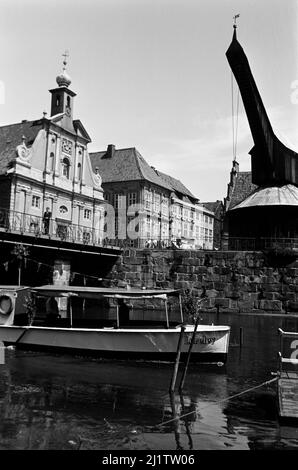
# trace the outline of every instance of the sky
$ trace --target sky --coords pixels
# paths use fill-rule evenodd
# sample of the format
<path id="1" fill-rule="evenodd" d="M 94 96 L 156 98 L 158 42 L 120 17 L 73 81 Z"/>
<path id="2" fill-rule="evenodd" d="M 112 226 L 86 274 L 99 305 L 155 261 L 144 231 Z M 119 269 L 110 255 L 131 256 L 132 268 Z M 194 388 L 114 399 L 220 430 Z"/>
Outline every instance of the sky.
<path id="1" fill-rule="evenodd" d="M 239 14 L 237 36 L 247 56 L 256 82 L 273 128 L 284 143 L 294 150 L 298 150 L 298 0 L 38 0 L 0 0 L 0 125 L 41 118 L 44 110 L 50 113 L 50 95 L 48 90 L 56 86 L 56 77 L 62 70 L 63 52 L 69 50 L 67 70 L 72 79 L 71 89 L 75 92 L 74 119 L 80 119 L 92 139 L 88 152 L 103 150 L 111 143 L 118 148 L 136 147 L 150 165 L 180 180 L 202 201 L 222 200 L 226 196 L 233 156 L 232 103 L 231 72 L 225 53 L 232 39 L 234 14 Z M 236 157 L 242 171 L 250 171 L 250 157 L 248 153 L 254 144 L 240 97 L 238 117 Z M 234 82 L 234 122 L 236 118 L 237 88 Z"/>

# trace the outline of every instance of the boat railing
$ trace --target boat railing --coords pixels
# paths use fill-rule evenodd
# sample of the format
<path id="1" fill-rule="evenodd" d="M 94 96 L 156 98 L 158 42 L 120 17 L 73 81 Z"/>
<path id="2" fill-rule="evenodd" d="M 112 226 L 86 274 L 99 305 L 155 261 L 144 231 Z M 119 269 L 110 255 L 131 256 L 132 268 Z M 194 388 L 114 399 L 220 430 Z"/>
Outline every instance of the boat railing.
<path id="1" fill-rule="evenodd" d="M 283 372 L 287 372 L 298 366 L 298 332 L 293 332 L 285 331 L 278 327 L 278 332 L 280 340 L 279 346 L 278 359 L 278 370 L 281 377 Z M 287 338 L 289 340 L 286 343 Z"/>

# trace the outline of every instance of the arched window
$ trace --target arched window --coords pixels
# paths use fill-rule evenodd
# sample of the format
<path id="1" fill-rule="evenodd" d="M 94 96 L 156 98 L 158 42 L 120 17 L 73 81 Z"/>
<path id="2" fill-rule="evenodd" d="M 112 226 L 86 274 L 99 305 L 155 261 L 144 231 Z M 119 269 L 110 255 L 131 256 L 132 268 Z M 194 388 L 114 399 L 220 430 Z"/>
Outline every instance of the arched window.
<path id="1" fill-rule="evenodd" d="M 67 107 L 70 107 L 70 98 L 71 97 L 67 96 Z"/>
<path id="2" fill-rule="evenodd" d="M 64 158 L 62 162 L 62 175 L 66 177 L 68 179 L 69 179 L 70 173 L 70 163 L 68 159 L 66 158 Z"/>
<path id="3" fill-rule="evenodd" d="M 60 105 L 60 95 L 56 95 L 56 107 L 59 107 Z"/>
<path id="4" fill-rule="evenodd" d="M 77 177 L 79 181 L 81 181 L 82 175 L 82 167 L 81 163 L 78 163 L 77 170 Z"/>
<path id="5" fill-rule="evenodd" d="M 54 154 L 52 151 L 49 156 L 49 160 L 48 167 L 50 171 L 53 171 L 54 169 Z"/>

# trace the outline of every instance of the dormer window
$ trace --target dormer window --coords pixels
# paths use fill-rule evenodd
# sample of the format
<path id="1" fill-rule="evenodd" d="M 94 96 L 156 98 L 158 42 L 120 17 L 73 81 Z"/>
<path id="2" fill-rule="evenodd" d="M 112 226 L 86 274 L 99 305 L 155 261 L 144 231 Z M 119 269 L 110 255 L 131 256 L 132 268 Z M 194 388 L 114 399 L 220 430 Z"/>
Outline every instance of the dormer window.
<path id="1" fill-rule="evenodd" d="M 69 179 L 70 173 L 70 163 L 68 159 L 66 158 L 64 158 L 62 162 L 62 175 L 68 179 Z"/>

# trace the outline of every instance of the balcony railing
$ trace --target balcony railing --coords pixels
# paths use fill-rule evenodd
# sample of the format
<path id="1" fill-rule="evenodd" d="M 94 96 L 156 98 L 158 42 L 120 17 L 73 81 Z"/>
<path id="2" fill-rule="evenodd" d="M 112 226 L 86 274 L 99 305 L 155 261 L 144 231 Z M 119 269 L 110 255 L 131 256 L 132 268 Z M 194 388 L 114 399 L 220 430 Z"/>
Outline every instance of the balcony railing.
<path id="1" fill-rule="evenodd" d="M 276 237 L 268 238 L 261 237 L 257 238 L 246 238 L 238 237 L 240 238 L 233 237 L 229 237 L 229 242 L 228 244 L 229 250 L 238 251 L 257 251 L 276 248 L 291 249 L 298 249 L 298 238 L 274 238 Z"/>
<path id="2" fill-rule="evenodd" d="M 4 209 L 0 209 L 0 229 L 10 232 L 16 232 L 25 235 L 40 237 L 44 236 L 53 239 L 57 239 L 63 241 L 91 245 L 103 246 L 103 238 L 102 234 L 99 230 L 84 226 L 72 224 L 65 221 L 51 219 L 45 222 L 42 217 L 23 213 L 15 211 L 9 211 Z"/>
<path id="3" fill-rule="evenodd" d="M 124 239 L 114 238 L 108 238 L 103 231 L 85 226 L 73 224 L 61 219 L 52 219 L 45 221 L 42 217 L 4 209 L 0 209 L 0 231 L 3 231 L 40 238 L 48 238 L 65 242 L 106 247 L 111 246 L 121 248 L 128 248 L 126 247 L 157 249 L 168 249 L 172 248 L 189 249 L 208 248 L 212 245 L 213 241 L 212 237 L 207 237 L 198 244 L 192 237 L 192 239 L 173 237 L 165 237 L 161 235 L 158 237 L 146 238 L 139 237 L 132 239 L 128 237 Z"/>

